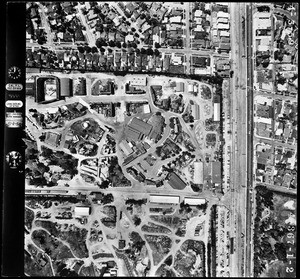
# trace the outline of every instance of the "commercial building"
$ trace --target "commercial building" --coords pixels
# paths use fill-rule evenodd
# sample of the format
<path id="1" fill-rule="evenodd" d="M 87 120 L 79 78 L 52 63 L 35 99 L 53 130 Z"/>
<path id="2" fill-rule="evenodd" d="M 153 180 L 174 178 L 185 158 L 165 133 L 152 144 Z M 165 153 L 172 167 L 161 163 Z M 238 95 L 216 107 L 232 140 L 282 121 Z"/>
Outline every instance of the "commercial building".
<path id="1" fill-rule="evenodd" d="M 152 129 L 152 126 L 149 124 L 138 118 L 134 117 L 128 125 L 125 131 L 127 138 L 128 138 L 134 141 L 138 141 L 142 139 L 144 135 L 145 136 L 148 136 Z"/>
<path id="2" fill-rule="evenodd" d="M 155 195 L 150 195 L 150 200 L 149 198 L 150 203 L 157 203 L 174 204 L 179 204 L 180 198 L 179 196 L 171 196 Z"/>
<path id="3" fill-rule="evenodd" d="M 214 103 L 214 121 L 220 121 L 220 103 Z"/>
<path id="4" fill-rule="evenodd" d="M 142 133 L 134 129 L 129 126 L 127 126 L 125 130 L 125 133 L 128 140 L 133 141 L 138 141 L 142 139 L 143 135 Z"/>
<path id="5" fill-rule="evenodd" d="M 153 141 L 157 141 L 159 139 L 163 132 L 164 124 L 165 124 L 163 116 L 161 115 L 153 114 L 155 115 L 152 115 L 148 122 L 153 128 L 152 129 L 149 135 L 149 138 L 155 140 Z"/>
<path id="6" fill-rule="evenodd" d="M 90 207 L 84 206 L 76 206 L 74 210 L 75 214 L 75 217 L 80 217 L 89 216 L 90 214 Z"/>
<path id="7" fill-rule="evenodd" d="M 192 206 L 205 204 L 206 203 L 206 199 L 204 198 L 186 198 L 185 196 L 184 201 L 184 203 Z"/>
<path id="8" fill-rule="evenodd" d="M 194 183 L 197 184 L 203 184 L 203 162 L 194 162 Z"/>
<path id="9" fill-rule="evenodd" d="M 180 190 L 184 189 L 186 186 L 186 184 L 176 173 L 172 172 L 168 175 L 168 182 L 171 187 L 175 189 Z"/>

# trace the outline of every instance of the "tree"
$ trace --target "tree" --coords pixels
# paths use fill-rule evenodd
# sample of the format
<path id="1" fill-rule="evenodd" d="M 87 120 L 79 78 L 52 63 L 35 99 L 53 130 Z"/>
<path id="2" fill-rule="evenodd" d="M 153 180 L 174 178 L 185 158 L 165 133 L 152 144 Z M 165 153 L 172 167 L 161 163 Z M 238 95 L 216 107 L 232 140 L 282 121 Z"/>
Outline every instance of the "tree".
<path id="1" fill-rule="evenodd" d="M 269 66 L 269 61 L 268 60 L 264 60 L 262 63 L 262 65 L 265 69 L 266 68 Z"/>
<path id="2" fill-rule="evenodd" d="M 146 50 L 143 48 L 141 48 L 141 54 L 146 54 Z"/>
<path id="3" fill-rule="evenodd" d="M 158 25 L 158 20 L 154 17 L 149 20 L 149 24 L 153 26 L 154 27 Z"/>
<path id="4" fill-rule="evenodd" d="M 102 40 L 98 39 L 97 39 L 95 44 L 97 44 L 95 45 L 99 48 L 101 48 L 102 44 Z"/>
<path id="5" fill-rule="evenodd" d="M 115 47 L 116 46 L 115 42 L 111 40 L 110 42 L 109 40 L 109 46 L 111 47 Z"/>
<path id="6" fill-rule="evenodd" d="M 127 45 L 125 41 L 122 45 L 123 48 L 127 48 Z"/>
<path id="7" fill-rule="evenodd" d="M 76 154 L 77 153 L 75 148 L 73 146 L 72 148 L 71 146 L 70 151 L 72 154 Z"/>
<path id="8" fill-rule="evenodd" d="M 152 56 L 153 55 L 153 51 L 152 48 L 148 48 L 147 51 L 147 55 L 151 55 Z"/>
<path id="9" fill-rule="evenodd" d="M 45 134 L 43 134 L 39 137 L 40 141 L 42 141 L 42 143 L 45 139 L 46 138 Z"/>
<path id="10" fill-rule="evenodd" d="M 104 189 L 108 188 L 109 184 L 109 181 L 107 180 L 104 181 L 98 186 L 102 189 Z"/>
<path id="11" fill-rule="evenodd" d="M 37 44 L 43 45 L 44 44 L 44 40 L 40 37 L 39 37 L 37 42 L 39 43 Z"/>
<path id="12" fill-rule="evenodd" d="M 159 43 L 155 42 L 155 48 L 160 48 L 161 46 Z"/>
<path id="13" fill-rule="evenodd" d="M 160 54 L 159 50 L 157 49 L 154 50 L 154 55 L 157 56 L 161 55 Z"/>
<path id="14" fill-rule="evenodd" d="M 133 219 L 134 223 L 135 226 L 139 226 L 141 223 L 141 219 L 139 217 L 135 216 Z"/>
<path id="15" fill-rule="evenodd" d="M 91 49 L 91 51 L 93 54 L 98 52 L 98 48 L 95 46 L 94 45 Z"/>
<path id="16" fill-rule="evenodd" d="M 113 52 L 113 50 L 109 48 L 108 47 L 108 52 L 111 53 Z"/>
<path id="17" fill-rule="evenodd" d="M 43 148 L 42 151 L 41 155 L 44 157 L 50 157 L 53 153 L 53 151 L 51 149 L 47 148 Z"/>
<path id="18" fill-rule="evenodd" d="M 86 45 L 85 47 L 84 45 L 84 50 L 88 53 L 92 52 L 91 51 L 91 47 L 90 47 Z"/>
<path id="19" fill-rule="evenodd" d="M 116 45 L 118 48 L 121 48 L 121 43 L 122 42 L 118 41 L 117 40 Z"/>

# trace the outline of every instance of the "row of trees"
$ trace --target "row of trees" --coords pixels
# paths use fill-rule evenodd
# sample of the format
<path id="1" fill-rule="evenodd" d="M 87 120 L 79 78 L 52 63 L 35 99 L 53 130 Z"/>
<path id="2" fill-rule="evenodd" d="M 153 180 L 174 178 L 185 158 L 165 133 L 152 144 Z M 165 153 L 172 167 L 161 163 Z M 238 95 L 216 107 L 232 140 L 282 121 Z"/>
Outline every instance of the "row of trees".
<path id="1" fill-rule="evenodd" d="M 124 43 L 122 44 L 119 42 L 110 41 L 108 44 L 106 42 L 98 41 L 97 39 L 96 46 L 91 47 L 87 45 L 82 46 L 78 44 L 77 50 L 78 48 L 79 53 L 93 53 L 91 54 L 99 53 L 99 49 L 101 53 L 105 53 L 105 48 L 103 47 L 115 47 L 122 48 L 120 47 L 126 48 L 127 46 L 129 54 L 130 53 L 134 53 L 134 51 L 137 55 L 142 54 L 146 54 L 151 56 L 155 55 L 156 56 L 160 56 L 160 52 L 157 48 L 153 50 L 153 49 L 149 47 L 150 48 L 144 49 L 146 48 L 137 48 L 137 45 L 134 43 L 129 44 Z M 114 51 L 110 48 L 107 48 L 108 52 L 112 53 Z"/>

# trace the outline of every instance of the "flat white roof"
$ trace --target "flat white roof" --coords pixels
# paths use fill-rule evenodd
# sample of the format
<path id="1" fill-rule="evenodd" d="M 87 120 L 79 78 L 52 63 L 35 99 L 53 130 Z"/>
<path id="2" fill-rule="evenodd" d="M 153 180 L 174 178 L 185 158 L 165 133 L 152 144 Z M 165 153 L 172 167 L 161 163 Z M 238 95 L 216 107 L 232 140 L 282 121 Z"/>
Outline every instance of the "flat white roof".
<path id="1" fill-rule="evenodd" d="M 184 202 L 185 204 L 194 205 L 199 205 L 204 204 L 206 203 L 206 199 L 204 198 L 184 198 Z"/>
<path id="2" fill-rule="evenodd" d="M 90 209 L 91 208 L 87 207 L 76 206 L 74 210 L 75 214 L 75 217 L 88 216 L 90 215 Z"/>
<path id="3" fill-rule="evenodd" d="M 271 118 L 267 118 L 259 117 L 255 116 L 257 117 L 254 117 L 254 122 L 260 122 L 262 123 L 271 125 L 272 124 L 272 120 Z"/>
<path id="4" fill-rule="evenodd" d="M 229 13 L 226 13 L 222 11 L 218 11 L 220 12 L 217 12 L 217 18 L 222 17 L 228 18 L 229 17 Z"/>
<path id="5" fill-rule="evenodd" d="M 214 121 L 219 121 L 220 119 L 220 103 L 214 103 L 214 117 L 213 115 Z"/>
<path id="6" fill-rule="evenodd" d="M 157 195 L 150 195 L 150 202 L 153 203 L 162 203 L 175 204 L 179 204 L 179 200 L 180 200 L 179 196 L 173 196 Z"/>

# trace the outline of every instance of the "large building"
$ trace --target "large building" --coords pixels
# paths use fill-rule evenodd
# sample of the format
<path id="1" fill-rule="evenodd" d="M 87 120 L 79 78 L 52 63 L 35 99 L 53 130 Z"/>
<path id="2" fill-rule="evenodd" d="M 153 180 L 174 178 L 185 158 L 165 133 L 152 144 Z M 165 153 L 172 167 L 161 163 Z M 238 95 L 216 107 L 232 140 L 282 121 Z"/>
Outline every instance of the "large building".
<path id="1" fill-rule="evenodd" d="M 168 182 L 171 187 L 175 189 L 180 190 L 184 189 L 186 186 L 186 184 L 176 173 L 172 172 L 168 175 Z"/>
<path id="2" fill-rule="evenodd" d="M 150 203 L 157 203 L 174 204 L 179 204 L 180 198 L 179 196 L 171 196 L 155 195 L 150 195 L 150 200 L 149 198 Z"/>
<path id="3" fill-rule="evenodd" d="M 186 198 L 185 196 L 184 201 L 184 203 L 192 206 L 197 205 L 201 205 L 206 203 L 206 199 L 204 198 Z"/>
<path id="4" fill-rule="evenodd" d="M 125 130 L 126 136 L 129 140 L 134 141 L 139 141 L 143 139 L 141 138 L 148 136 L 152 129 L 152 125 L 149 124 L 138 118 L 134 117 L 131 121 L 127 126 Z"/>
<path id="5" fill-rule="evenodd" d="M 150 131 L 151 131 L 152 127 L 151 125 L 138 118 L 134 117 L 130 123 L 129 126 L 134 129 L 140 132 L 146 136 L 149 135 Z"/>
<path id="6" fill-rule="evenodd" d="M 75 217 L 82 217 L 89 216 L 90 214 L 90 207 L 84 206 L 76 206 L 74 210 L 75 214 Z"/>
<path id="7" fill-rule="evenodd" d="M 133 142 L 140 141 L 142 139 L 143 135 L 142 133 L 136 130 L 129 126 L 127 126 L 125 130 L 126 136 L 129 141 L 135 141 Z"/>
<path id="8" fill-rule="evenodd" d="M 149 120 L 148 123 L 149 124 L 153 127 L 149 135 L 149 138 L 154 140 L 156 142 L 161 136 L 162 135 L 165 122 L 163 116 L 161 115 L 153 114 Z"/>

